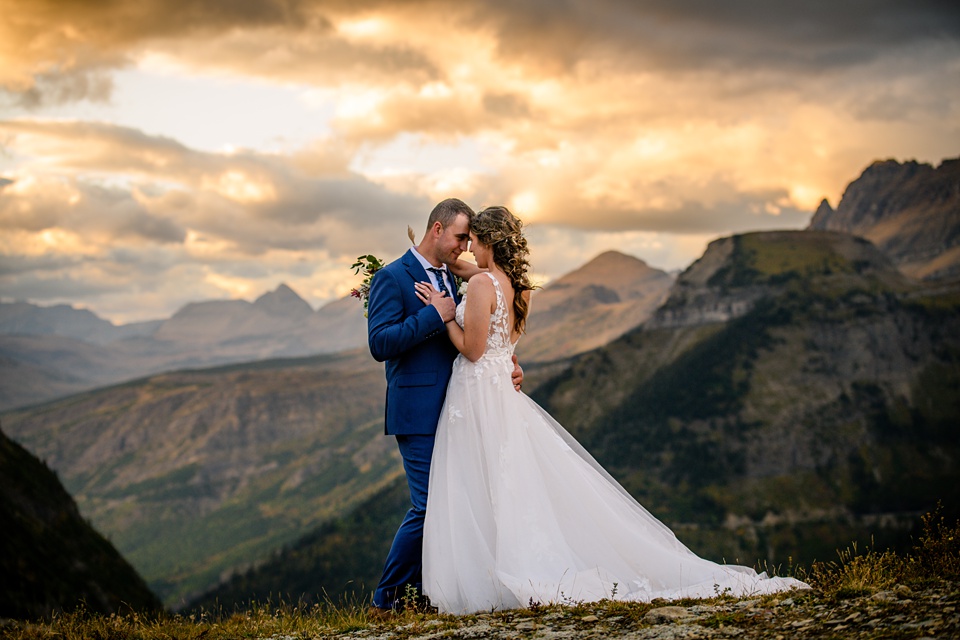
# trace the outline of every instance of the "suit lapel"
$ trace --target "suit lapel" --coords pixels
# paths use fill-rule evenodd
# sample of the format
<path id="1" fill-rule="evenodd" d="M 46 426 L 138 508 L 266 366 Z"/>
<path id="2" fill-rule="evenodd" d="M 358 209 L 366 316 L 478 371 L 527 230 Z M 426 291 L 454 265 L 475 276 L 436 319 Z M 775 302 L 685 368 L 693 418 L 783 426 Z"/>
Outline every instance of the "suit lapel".
<path id="1" fill-rule="evenodd" d="M 406 269 L 413 279 L 418 282 L 430 282 L 429 276 L 417 257 L 413 255 L 412 249 L 408 249 L 401 259 Z M 448 285 L 453 287 L 450 293 L 456 303 L 459 304 L 460 300 L 459 292 L 456 289 L 456 281 L 452 273 L 448 271 Z"/>
<path id="2" fill-rule="evenodd" d="M 410 249 L 402 256 L 402 262 L 410 275 L 416 282 L 429 281 L 428 275 L 418 259 L 413 254 L 412 249 Z"/>

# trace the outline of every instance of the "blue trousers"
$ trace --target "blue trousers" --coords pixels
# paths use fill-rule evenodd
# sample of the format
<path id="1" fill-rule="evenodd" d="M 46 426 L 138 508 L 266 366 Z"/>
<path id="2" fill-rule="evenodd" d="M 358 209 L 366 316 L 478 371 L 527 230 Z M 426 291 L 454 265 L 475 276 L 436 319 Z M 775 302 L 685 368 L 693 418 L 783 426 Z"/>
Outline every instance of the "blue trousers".
<path id="1" fill-rule="evenodd" d="M 386 560 L 381 580 L 374 594 L 373 605 L 389 610 L 395 607 L 397 599 L 404 596 L 407 585 L 413 585 L 420 594 L 422 583 L 422 550 L 423 532 L 427 501 L 430 466 L 435 440 L 435 435 L 397 435 L 396 439 L 403 460 L 412 506 L 408 511 L 397 532 Z"/>

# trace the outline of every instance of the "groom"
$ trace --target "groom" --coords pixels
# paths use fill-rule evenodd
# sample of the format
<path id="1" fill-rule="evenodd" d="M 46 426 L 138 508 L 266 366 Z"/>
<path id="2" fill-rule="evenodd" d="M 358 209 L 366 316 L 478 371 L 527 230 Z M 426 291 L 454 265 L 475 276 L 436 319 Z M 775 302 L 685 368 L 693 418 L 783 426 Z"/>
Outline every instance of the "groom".
<path id="1" fill-rule="evenodd" d="M 447 336 L 444 324 L 453 318 L 459 298 L 452 273 L 447 270 L 467 248 L 473 211 L 462 200 L 451 198 L 438 203 L 429 216 L 426 233 L 419 244 L 376 273 L 371 284 L 368 307 L 368 342 L 371 353 L 377 361 L 384 362 L 387 382 L 385 434 L 396 436 L 408 483 L 412 505 L 396 534 L 373 599 L 374 611 L 386 612 L 401 607 L 409 584 L 421 592 L 422 542 L 430 466 L 437 426 L 454 360 L 458 352 Z M 428 281 L 445 296 L 426 306 L 416 295 L 414 283 Z M 514 385 L 519 390 L 523 375 L 515 360 Z"/>

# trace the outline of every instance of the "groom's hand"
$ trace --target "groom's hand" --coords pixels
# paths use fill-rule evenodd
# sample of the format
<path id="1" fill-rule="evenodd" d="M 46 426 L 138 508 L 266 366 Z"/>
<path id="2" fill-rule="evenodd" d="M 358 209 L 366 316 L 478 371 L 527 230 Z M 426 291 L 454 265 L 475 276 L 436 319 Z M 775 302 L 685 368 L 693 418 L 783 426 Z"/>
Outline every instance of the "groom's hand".
<path id="1" fill-rule="evenodd" d="M 416 294 L 421 301 L 428 306 L 434 306 L 439 313 L 444 324 L 455 319 L 456 304 L 452 298 L 443 293 L 437 291 L 430 283 L 424 282 L 417 282 L 415 285 Z"/>
<path id="2" fill-rule="evenodd" d="M 430 303 L 435 306 L 440 314 L 442 319 L 445 324 L 450 321 L 455 319 L 456 307 L 456 303 L 444 293 L 434 297 Z"/>
<path id="3" fill-rule="evenodd" d="M 512 381 L 516 391 L 521 391 L 524 376 L 522 368 L 519 366 L 517 356 L 513 354 L 512 359 L 514 365 L 514 369 L 512 373 Z"/>

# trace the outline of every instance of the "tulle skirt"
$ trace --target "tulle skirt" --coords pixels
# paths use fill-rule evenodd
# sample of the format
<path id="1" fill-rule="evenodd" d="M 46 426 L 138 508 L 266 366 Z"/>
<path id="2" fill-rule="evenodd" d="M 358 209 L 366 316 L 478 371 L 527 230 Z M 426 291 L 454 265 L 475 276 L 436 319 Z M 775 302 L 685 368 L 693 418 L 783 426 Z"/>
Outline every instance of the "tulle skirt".
<path id="1" fill-rule="evenodd" d="M 423 588 L 441 612 L 464 613 L 528 606 L 532 602 L 589 602 L 605 599 L 648 601 L 654 599 L 705 598 L 726 592 L 736 596 L 764 594 L 808 586 L 792 578 L 770 578 L 747 567 L 717 564 L 699 557 L 680 543 L 673 533 L 630 496 L 551 416 L 524 394 L 514 391 L 509 377 L 513 367 L 508 353 L 472 363 L 460 356 L 456 361 L 440 420 L 431 467 L 423 547 Z"/>

